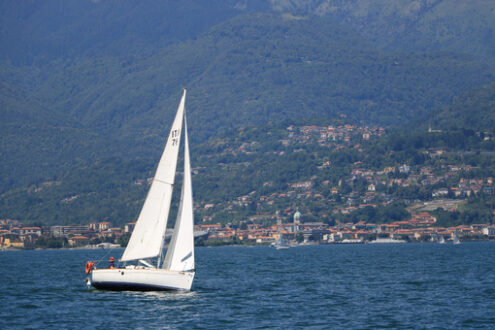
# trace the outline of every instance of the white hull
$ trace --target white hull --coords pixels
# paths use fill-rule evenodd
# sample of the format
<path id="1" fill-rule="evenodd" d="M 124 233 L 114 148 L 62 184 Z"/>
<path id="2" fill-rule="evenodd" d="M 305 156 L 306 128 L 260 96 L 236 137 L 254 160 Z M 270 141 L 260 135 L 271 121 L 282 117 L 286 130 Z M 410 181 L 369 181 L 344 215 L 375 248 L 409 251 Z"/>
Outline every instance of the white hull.
<path id="1" fill-rule="evenodd" d="M 388 238 L 376 238 L 378 239 L 368 242 L 372 244 L 389 243 L 407 243 L 405 242 L 407 241 L 403 240 Z"/>
<path id="2" fill-rule="evenodd" d="M 95 269 L 90 273 L 89 278 L 90 284 L 94 287 L 98 289 L 122 291 L 160 291 L 171 290 L 190 291 L 195 273 L 194 271 L 185 272 L 173 271 L 162 269 L 136 269 L 116 268 L 114 269 Z"/>

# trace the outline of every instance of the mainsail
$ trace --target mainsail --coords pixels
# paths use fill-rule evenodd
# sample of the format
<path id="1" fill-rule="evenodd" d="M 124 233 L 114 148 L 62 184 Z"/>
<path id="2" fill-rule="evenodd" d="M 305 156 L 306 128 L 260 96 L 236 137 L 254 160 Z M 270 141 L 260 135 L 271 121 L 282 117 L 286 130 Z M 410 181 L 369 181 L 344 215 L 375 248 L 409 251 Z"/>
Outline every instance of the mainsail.
<path id="1" fill-rule="evenodd" d="M 163 268 L 176 271 L 186 271 L 194 269 L 194 244 L 193 227 L 194 223 L 193 218 L 193 209 L 192 188 L 188 140 L 187 129 L 187 120 L 185 124 L 184 142 L 185 146 L 184 159 L 184 176 L 180 204 L 173 235 L 167 251 L 164 263 Z"/>
<path id="2" fill-rule="evenodd" d="M 168 138 L 166 146 L 161 158 L 149 191 L 142 209 L 128 244 L 122 256 L 121 261 L 127 261 L 139 259 L 153 258 L 159 256 L 161 251 L 169 213 L 178 155 L 179 151 L 186 92 L 185 89 L 182 98 Z"/>

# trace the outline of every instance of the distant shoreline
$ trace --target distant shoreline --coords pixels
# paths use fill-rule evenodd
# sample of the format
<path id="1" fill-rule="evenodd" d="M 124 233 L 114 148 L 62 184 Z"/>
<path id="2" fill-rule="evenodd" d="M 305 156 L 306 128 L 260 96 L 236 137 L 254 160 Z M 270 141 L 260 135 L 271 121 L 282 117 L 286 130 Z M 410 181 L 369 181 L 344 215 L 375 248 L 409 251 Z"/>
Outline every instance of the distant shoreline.
<path id="1" fill-rule="evenodd" d="M 51 248 L 35 248 L 31 249 L 27 248 L 16 248 L 4 247 L 0 248 L 0 252 L 13 251 L 37 251 L 60 250 L 108 250 L 123 249 L 126 247 L 114 247 L 104 248 L 92 246 L 82 246 L 80 247 L 73 247 Z M 377 245 L 370 242 L 337 242 L 335 243 L 326 243 L 320 244 L 306 243 L 290 245 L 291 248 L 295 247 L 310 246 L 342 245 Z M 196 246 L 196 248 L 203 247 L 211 248 L 212 247 L 271 247 L 271 244 L 206 244 L 204 245 Z M 379 242 L 378 245 L 389 244 L 424 244 L 447 245 L 452 245 L 453 243 L 449 241 L 443 244 L 438 243 L 434 242 L 423 242 L 417 241 L 413 242 L 409 242 Z M 472 240 L 462 241 L 460 245 L 467 243 L 475 243 L 488 242 L 495 243 L 495 239 L 487 239 L 485 240 Z"/>

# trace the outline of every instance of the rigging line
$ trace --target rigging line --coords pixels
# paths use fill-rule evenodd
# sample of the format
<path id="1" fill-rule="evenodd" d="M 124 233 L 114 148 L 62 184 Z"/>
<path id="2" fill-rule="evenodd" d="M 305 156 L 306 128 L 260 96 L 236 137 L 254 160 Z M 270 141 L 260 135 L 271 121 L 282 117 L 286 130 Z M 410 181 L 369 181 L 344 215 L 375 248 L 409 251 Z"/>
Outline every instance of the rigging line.
<path id="1" fill-rule="evenodd" d="M 110 249 L 106 249 L 108 250 L 102 258 L 100 259 L 93 258 L 95 261 L 95 265 L 97 265 L 105 261 L 108 255 L 116 249 L 114 248 L 108 248 Z M 96 245 L 98 245 L 97 243 Z"/>
<path id="2" fill-rule="evenodd" d="M 171 183 L 161 180 L 157 179 L 152 180 L 155 181 L 165 184 L 169 185 L 173 187 L 174 185 L 175 184 Z"/>
<path id="3" fill-rule="evenodd" d="M 108 249 L 108 252 L 101 258 L 103 259 L 97 260 L 97 263 L 101 263 L 104 262 L 108 255 L 112 252 L 113 248 L 109 248 L 111 249 Z"/>

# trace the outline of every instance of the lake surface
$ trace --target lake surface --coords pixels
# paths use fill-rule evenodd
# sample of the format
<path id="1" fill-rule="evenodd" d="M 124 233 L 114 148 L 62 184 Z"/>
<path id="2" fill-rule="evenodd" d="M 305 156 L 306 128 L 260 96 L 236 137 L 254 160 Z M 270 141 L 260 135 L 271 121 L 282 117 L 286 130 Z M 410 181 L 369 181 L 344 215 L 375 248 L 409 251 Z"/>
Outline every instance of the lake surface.
<path id="1" fill-rule="evenodd" d="M 444 244 L 388 244 L 305 246 L 282 250 L 265 247 L 202 247 L 196 249 L 197 271 L 192 293 L 152 292 L 107 292 L 86 288 L 84 268 L 86 260 L 121 256 L 122 250 L 80 250 L 8 251 L 0 252 L 0 328 L 179 328 L 382 328 L 495 328 L 495 243 L 465 243 L 460 245 Z"/>

